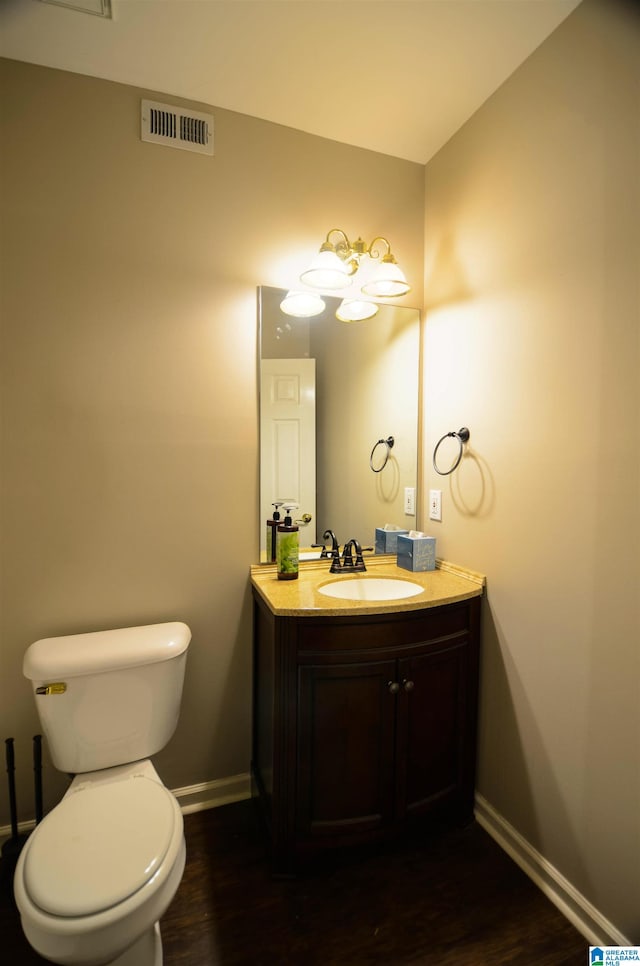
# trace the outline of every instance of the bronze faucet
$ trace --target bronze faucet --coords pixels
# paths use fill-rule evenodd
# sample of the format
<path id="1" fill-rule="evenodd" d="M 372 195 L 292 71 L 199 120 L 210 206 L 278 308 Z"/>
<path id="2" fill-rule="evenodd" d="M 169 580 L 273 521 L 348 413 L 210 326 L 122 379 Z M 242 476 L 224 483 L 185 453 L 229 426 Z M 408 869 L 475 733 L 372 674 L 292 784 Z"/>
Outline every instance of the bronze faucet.
<path id="1" fill-rule="evenodd" d="M 363 557 L 363 551 L 358 541 L 354 537 L 344 545 L 341 571 L 353 573 L 365 572 L 366 568 Z M 355 553 L 355 561 L 353 558 L 353 553 Z"/>

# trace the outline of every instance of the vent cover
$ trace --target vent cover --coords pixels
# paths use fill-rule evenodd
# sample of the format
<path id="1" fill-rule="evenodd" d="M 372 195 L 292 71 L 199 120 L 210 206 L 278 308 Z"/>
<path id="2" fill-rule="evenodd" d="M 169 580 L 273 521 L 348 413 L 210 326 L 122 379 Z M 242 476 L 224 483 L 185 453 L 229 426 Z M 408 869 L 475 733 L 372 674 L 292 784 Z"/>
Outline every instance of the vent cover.
<path id="1" fill-rule="evenodd" d="M 208 155 L 214 155 L 213 137 L 213 115 L 142 99 L 141 106 L 141 140 Z"/>

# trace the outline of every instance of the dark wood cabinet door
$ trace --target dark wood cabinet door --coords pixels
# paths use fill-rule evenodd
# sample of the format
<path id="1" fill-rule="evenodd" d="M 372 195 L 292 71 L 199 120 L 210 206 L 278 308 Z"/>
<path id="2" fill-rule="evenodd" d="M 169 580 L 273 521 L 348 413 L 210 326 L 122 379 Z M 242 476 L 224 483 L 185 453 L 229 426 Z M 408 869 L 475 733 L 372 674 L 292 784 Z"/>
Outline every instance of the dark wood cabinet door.
<path id="1" fill-rule="evenodd" d="M 395 718 L 397 695 L 390 686 L 396 679 L 396 661 L 368 662 L 299 666 L 297 766 L 297 809 L 298 835 L 304 838 L 339 839 L 345 836 L 356 840 L 359 834 L 369 834 L 392 820 L 394 806 Z"/>
<path id="2" fill-rule="evenodd" d="M 397 662 L 400 688 L 398 695 L 397 751 L 398 760 L 396 809 L 398 816 L 423 813 L 449 803 L 464 807 L 470 783 L 472 792 L 473 775 L 469 775 L 469 743 L 475 739 L 469 732 L 469 641 L 463 639 L 445 646 L 429 647 L 423 654 Z"/>

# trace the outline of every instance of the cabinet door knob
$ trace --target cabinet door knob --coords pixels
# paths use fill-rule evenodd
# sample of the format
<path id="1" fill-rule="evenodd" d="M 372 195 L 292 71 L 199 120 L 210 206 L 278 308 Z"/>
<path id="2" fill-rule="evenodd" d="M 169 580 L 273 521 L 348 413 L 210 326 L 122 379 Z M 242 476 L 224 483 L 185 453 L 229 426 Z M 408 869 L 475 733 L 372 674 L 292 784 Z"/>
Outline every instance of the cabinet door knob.
<path id="1" fill-rule="evenodd" d="M 389 691 L 393 694 L 398 693 L 400 689 L 400 683 L 393 681 L 389 681 L 387 686 Z"/>
<path id="2" fill-rule="evenodd" d="M 405 691 L 409 692 L 409 691 L 413 690 L 414 686 L 414 682 L 411 680 L 404 679 L 402 683 Z"/>

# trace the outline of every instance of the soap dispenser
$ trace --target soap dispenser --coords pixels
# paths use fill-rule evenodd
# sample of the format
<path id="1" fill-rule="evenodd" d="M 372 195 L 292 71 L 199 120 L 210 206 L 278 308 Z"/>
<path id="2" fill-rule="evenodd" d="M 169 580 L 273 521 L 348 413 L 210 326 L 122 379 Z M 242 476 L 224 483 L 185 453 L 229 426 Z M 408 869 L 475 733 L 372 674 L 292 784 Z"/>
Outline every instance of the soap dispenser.
<path id="1" fill-rule="evenodd" d="M 288 506 L 285 510 L 285 517 L 283 522 L 277 526 L 276 549 L 277 578 L 281 580 L 298 579 L 299 555 L 299 527 L 292 522 L 291 511 L 294 507 Z"/>
<path id="2" fill-rule="evenodd" d="M 274 507 L 273 518 L 266 521 L 266 558 L 267 562 L 276 562 L 276 538 L 277 528 L 281 519 L 279 511 L 279 507 L 283 505 L 283 501 L 278 501 L 271 504 Z"/>

